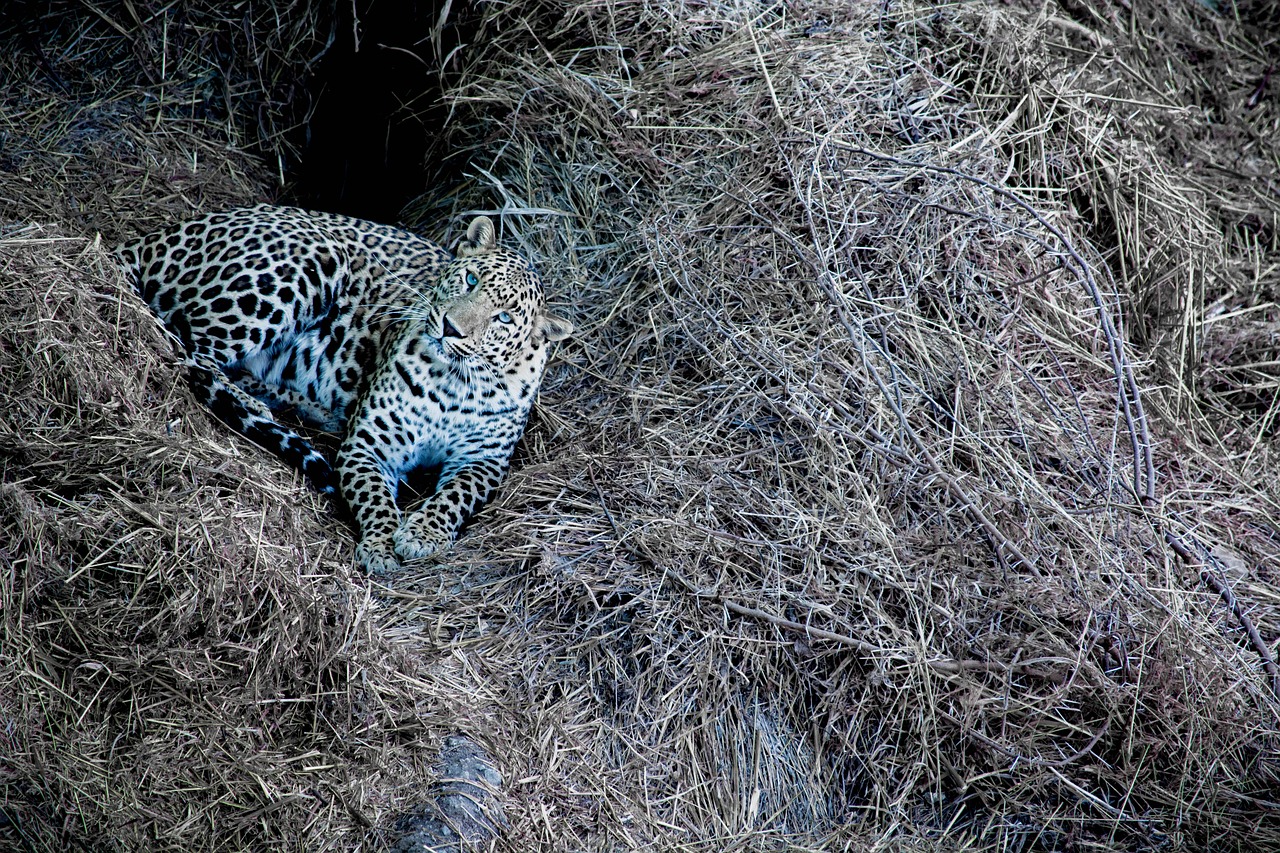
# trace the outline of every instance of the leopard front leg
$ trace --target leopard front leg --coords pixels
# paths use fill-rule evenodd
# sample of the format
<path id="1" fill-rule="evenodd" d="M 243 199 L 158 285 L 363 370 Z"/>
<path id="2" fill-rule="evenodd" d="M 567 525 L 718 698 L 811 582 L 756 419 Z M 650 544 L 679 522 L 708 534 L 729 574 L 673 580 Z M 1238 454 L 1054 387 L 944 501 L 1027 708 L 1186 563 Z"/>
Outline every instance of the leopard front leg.
<path id="1" fill-rule="evenodd" d="M 350 433 L 338 451 L 337 470 L 340 490 L 356 522 L 359 532 L 356 554 L 357 562 L 370 574 L 380 574 L 397 570 L 401 563 L 396 556 L 393 539 L 400 524 L 400 513 L 395 501 L 398 477 L 389 471 L 389 466 L 363 438 L 363 430 Z"/>
<path id="2" fill-rule="evenodd" d="M 435 494 L 428 498 L 420 508 L 409 516 L 394 534 L 394 550 L 401 558 L 412 559 L 436 557 L 447 551 L 453 542 L 461 525 L 485 503 L 499 486 L 507 469 L 507 461 L 495 459 L 476 459 L 444 466 L 440 478 L 440 484 Z"/>

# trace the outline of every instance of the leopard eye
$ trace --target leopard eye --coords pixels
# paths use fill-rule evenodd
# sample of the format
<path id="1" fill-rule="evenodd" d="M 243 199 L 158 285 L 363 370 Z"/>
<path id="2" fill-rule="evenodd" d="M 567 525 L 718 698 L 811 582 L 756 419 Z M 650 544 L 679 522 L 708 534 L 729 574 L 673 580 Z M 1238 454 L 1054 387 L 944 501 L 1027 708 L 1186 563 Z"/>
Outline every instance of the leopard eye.
<path id="1" fill-rule="evenodd" d="M 494 316 L 502 324 L 509 324 L 513 322 L 512 316 L 508 311 L 503 311 Z"/>
<path id="2" fill-rule="evenodd" d="M 465 279 L 466 285 L 470 288 L 475 288 L 479 283 L 478 278 L 474 272 L 467 271 Z"/>

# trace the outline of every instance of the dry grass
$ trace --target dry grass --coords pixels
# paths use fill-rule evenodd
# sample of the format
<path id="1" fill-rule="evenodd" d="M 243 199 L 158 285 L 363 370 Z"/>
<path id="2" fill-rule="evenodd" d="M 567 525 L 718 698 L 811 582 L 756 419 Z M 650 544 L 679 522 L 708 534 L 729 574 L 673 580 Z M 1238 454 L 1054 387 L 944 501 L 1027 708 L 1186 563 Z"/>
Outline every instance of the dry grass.
<path id="1" fill-rule="evenodd" d="M 465 210 L 500 211 L 506 240 L 532 256 L 580 329 L 555 362 L 514 474 L 444 566 L 411 568 L 385 588 L 350 573 L 350 536 L 298 479 L 194 410 L 153 322 L 120 288 L 90 230 L 108 209 L 121 229 L 267 192 L 267 173 L 242 154 L 217 157 L 220 123 L 176 117 L 148 125 L 122 110 L 101 134 L 113 156 L 51 173 L 65 134 L 0 182 L 17 222 L 0 243 L 0 374 L 9 380 L 0 434 L 4 532 L 0 674 L 2 841 L 32 849 L 377 849 L 393 816 L 423 797 L 439 738 L 461 729 L 485 745 L 503 770 L 511 849 L 1244 850 L 1280 847 L 1275 637 L 1280 634 L 1273 361 L 1280 241 L 1275 95 L 1245 106 L 1267 63 L 1255 20 L 1172 6 L 1158 24 L 1098 7 L 643 4 L 495 6 L 450 91 L 452 148 L 469 153 L 473 179 L 410 211 L 434 235 Z M 159 164 L 191 160 L 191 182 L 176 185 Z M 264 74 L 295 61 L 282 44 Z M 120 104 L 148 88 L 115 88 Z"/>

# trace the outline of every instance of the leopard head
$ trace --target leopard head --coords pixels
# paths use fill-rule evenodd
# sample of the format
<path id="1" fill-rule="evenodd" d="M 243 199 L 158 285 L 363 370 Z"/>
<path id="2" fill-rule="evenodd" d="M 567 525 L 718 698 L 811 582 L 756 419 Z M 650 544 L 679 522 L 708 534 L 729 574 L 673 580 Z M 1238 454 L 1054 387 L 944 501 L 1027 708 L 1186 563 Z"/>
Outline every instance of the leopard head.
<path id="1" fill-rule="evenodd" d="M 479 216 L 471 221 L 464 239 L 458 244 L 455 260 L 446 266 L 437 284 L 434 302 L 428 314 L 426 331 L 446 357 L 471 362 L 485 362 L 504 373 L 532 370 L 541 373 L 549 343 L 567 338 L 574 330 L 570 321 L 547 310 L 541 277 L 522 256 L 497 246 L 495 228 L 489 217 Z"/>

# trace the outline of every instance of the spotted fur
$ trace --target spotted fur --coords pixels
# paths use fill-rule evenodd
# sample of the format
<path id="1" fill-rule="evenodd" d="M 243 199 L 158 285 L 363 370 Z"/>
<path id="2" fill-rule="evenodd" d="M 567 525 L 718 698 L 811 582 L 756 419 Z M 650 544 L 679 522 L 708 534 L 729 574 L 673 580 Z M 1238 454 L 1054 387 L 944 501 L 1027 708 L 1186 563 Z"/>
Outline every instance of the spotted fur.
<path id="1" fill-rule="evenodd" d="M 302 471 L 322 492 L 340 492 L 359 526 L 358 560 L 370 572 L 392 570 L 404 559 L 438 556 L 451 545 L 460 526 L 500 485 L 540 384 L 550 344 L 571 334 L 571 323 L 547 311 L 540 277 L 521 256 L 497 247 L 492 221 L 474 218 L 455 255 L 436 244 L 396 228 L 337 215 L 263 205 L 205 216 L 131 241 L 118 250 L 127 274 L 139 293 L 186 350 L 189 379 L 199 399 L 225 422 Z M 401 477 L 419 465 L 441 468 L 435 493 L 405 519 L 395 503 Z M 342 436 L 335 467 L 302 436 L 274 416 L 288 408 L 308 422 Z"/>

